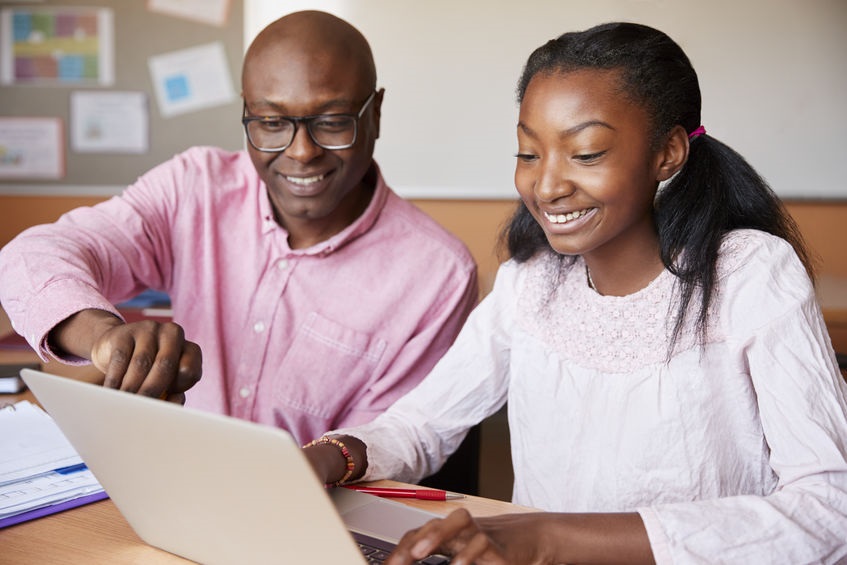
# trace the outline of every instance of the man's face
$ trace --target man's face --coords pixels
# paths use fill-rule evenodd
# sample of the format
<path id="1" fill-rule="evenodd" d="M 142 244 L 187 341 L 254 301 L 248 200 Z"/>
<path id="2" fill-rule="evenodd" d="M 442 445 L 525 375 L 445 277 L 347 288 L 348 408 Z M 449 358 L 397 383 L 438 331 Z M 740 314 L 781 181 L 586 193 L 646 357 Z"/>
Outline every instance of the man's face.
<path id="1" fill-rule="evenodd" d="M 248 144 L 248 151 L 259 174 L 265 183 L 278 220 L 290 231 L 299 225 L 308 225 L 311 231 L 338 232 L 361 214 L 363 201 L 369 198 L 368 188 L 361 181 L 371 165 L 375 141 L 378 136 L 382 91 L 366 107 L 358 123 L 358 131 L 354 145 L 348 149 L 327 150 L 314 143 L 304 123 L 299 123 L 296 134 L 290 146 L 280 152 L 262 152 Z M 373 91 L 357 61 L 343 55 L 334 55 L 332 50 L 303 49 L 297 42 L 283 42 L 268 47 L 246 60 L 243 76 L 243 94 L 247 115 L 260 117 L 281 116 L 301 117 L 322 114 L 357 114 Z"/>

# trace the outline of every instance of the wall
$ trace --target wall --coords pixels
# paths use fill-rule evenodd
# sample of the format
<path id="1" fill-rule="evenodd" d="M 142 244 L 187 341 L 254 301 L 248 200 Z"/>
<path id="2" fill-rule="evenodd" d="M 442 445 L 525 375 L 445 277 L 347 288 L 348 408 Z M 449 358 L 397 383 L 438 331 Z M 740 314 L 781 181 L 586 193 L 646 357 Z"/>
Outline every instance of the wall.
<path id="1" fill-rule="evenodd" d="M 841 157 L 845 148 L 843 133 L 847 126 L 847 73 L 841 72 L 847 52 L 847 3 L 843 0 L 604 0 L 600 2 L 573 0 L 522 0 L 518 2 L 492 2 L 488 0 L 428 0 L 424 2 L 389 0 L 245 0 L 245 41 L 249 41 L 261 27 L 285 13 L 303 8 L 322 9 L 335 13 L 357 26 L 370 41 L 377 65 L 379 85 L 386 88 L 381 136 L 375 154 L 387 178 L 398 193 L 408 198 L 511 198 L 516 115 L 515 87 L 524 62 L 533 49 L 559 34 L 614 20 L 642 23 L 664 30 L 683 47 L 697 72 L 703 96 L 702 122 L 711 134 L 732 146 L 753 163 L 778 194 L 786 198 L 847 198 L 847 161 Z"/>
<path id="2" fill-rule="evenodd" d="M 469 247 L 480 267 L 480 283 L 483 291 L 489 290 L 498 264 L 496 248 L 498 234 L 514 210 L 515 202 L 511 200 L 414 200 L 416 204 L 463 240 Z M 807 202 L 788 202 L 789 210 L 800 226 L 802 232 L 812 248 L 821 258 L 820 273 L 840 277 L 847 277 L 847 255 L 844 251 L 847 240 L 847 202 Z M 101 201 L 103 197 L 76 197 L 0 195 L 0 246 L 4 245 L 19 232 L 31 225 L 54 221 L 62 213 L 77 206 L 88 205 Z"/>

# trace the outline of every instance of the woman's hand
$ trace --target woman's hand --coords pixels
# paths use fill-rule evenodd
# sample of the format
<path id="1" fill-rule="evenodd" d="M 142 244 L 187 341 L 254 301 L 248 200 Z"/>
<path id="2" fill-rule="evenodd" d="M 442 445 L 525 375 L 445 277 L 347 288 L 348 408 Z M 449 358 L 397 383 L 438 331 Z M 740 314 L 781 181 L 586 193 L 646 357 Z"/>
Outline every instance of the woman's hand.
<path id="1" fill-rule="evenodd" d="M 452 565 L 551 565 L 563 563 L 614 563 L 651 564 L 654 560 L 645 528 L 638 513 L 558 513 L 538 512 L 509 514 L 475 519 L 464 509 L 458 509 L 442 519 L 436 519 L 405 535 L 386 565 L 409 564 L 434 553 L 450 555 Z"/>
<path id="2" fill-rule="evenodd" d="M 332 484 L 337 482 L 347 475 L 347 459 L 339 446 L 344 445 L 353 461 L 353 473 L 347 478 L 347 482 L 352 482 L 362 477 L 367 467 L 366 446 L 358 439 L 351 436 L 332 436 L 338 443 L 318 443 L 314 445 L 308 444 L 303 448 L 303 452 L 319 479 L 326 484 Z"/>
<path id="3" fill-rule="evenodd" d="M 466 509 L 458 509 L 442 519 L 434 519 L 418 529 L 408 532 L 401 540 L 385 565 L 397 565 L 410 564 L 432 554 L 440 553 L 451 556 L 452 565 L 520 565 L 552 563 L 542 557 L 542 553 L 551 549 L 541 542 L 545 513 L 514 514 L 474 519 Z"/>

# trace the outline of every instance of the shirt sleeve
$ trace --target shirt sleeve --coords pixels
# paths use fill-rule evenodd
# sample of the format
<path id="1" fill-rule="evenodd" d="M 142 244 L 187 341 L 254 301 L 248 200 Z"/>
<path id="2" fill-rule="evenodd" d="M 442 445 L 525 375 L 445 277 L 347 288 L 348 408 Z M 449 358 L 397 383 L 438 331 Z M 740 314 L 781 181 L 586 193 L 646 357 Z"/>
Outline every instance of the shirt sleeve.
<path id="1" fill-rule="evenodd" d="M 435 472 L 460 444 L 470 428 L 498 410 L 506 401 L 509 376 L 510 329 L 514 318 L 515 287 L 518 271 L 513 263 L 508 262 L 500 268 L 492 291 L 471 314 L 452 346 L 423 381 L 372 422 L 353 428 L 344 428 L 331 432 L 357 437 L 367 445 L 368 467 L 362 480 L 393 479 L 412 483 Z"/>
<path id="2" fill-rule="evenodd" d="M 810 282 L 799 260 L 785 241 L 773 240 L 746 258 L 737 272 L 729 275 L 720 315 L 728 321 L 731 349 L 737 360 L 739 372 L 749 374 L 757 395 L 758 414 L 770 454 L 769 464 L 778 481 L 775 492 L 662 505 L 640 509 L 658 562 L 691 563 L 834 563 L 847 561 L 847 387 L 837 367 L 829 338 Z"/>
<path id="3" fill-rule="evenodd" d="M 100 309 L 119 315 L 113 304 L 129 298 L 148 288 L 163 288 L 169 276 L 170 250 L 166 209 L 173 204 L 169 180 L 179 173 L 177 165 L 165 164 L 148 173 L 121 195 L 91 207 L 79 208 L 65 214 L 55 223 L 36 226 L 22 232 L 0 251 L 0 299 L 14 329 L 23 336 L 44 361 L 52 354 L 47 345 L 47 335 L 59 322 L 84 309 Z M 64 362 L 81 363 L 81 359 L 65 356 Z"/>

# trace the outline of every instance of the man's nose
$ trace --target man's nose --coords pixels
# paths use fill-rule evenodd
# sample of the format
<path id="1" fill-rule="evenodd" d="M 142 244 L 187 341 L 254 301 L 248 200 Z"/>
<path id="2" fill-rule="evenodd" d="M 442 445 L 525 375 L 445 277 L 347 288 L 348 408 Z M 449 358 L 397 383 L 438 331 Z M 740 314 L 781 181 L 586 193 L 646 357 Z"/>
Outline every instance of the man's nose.
<path id="1" fill-rule="evenodd" d="M 296 131 L 293 139 L 290 145 L 284 151 L 285 155 L 292 159 L 302 162 L 309 162 L 322 154 L 324 149 L 315 143 L 310 134 L 308 128 L 305 124 L 300 124 Z"/>

